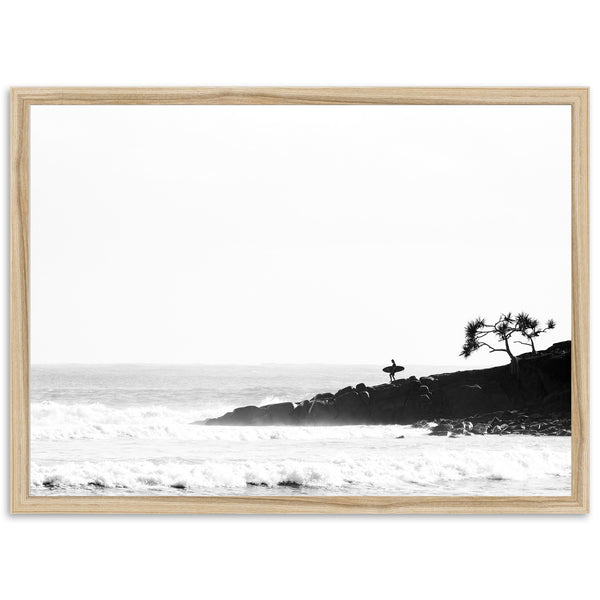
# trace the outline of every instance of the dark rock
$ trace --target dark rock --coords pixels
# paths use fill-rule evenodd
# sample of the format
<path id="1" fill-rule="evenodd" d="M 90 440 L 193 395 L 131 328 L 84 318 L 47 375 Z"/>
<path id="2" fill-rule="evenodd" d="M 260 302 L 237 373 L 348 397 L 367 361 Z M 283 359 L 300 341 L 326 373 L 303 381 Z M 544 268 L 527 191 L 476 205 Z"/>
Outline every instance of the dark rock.
<path id="1" fill-rule="evenodd" d="M 336 398 L 340 396 L 342 396 L 354 390 L 352 386 L 348 386 L 346 387 L 341 389 L 337 391 L 334 395 Z"/>
<path id="2" fill-rule="evenodd" d="M 260 407 L 252 406 L 242 407 L 215 419 L 206 420 L 207 425 L 332 424 L 407 424 L 443 418 L 454 420 L 456 432 L 470 433 L 467 423 L 476 424 L 472 429 L 472 433 L 529 433 L 543 435 L 569 435 L 570 429 L 571 384 L 570 377 L 571 361 L 570 342 L 557 344 L 536 354 L 526 353 L 519 356 L 519 379 L 512 376 L 508 365 L 493 368 L 438 374 L 418 379 L 414 376 L 388 383 L 368 387 L 363 383 L 343 388 L 335 393 L 317 394 L 313 399 L 295 404 L 283 403 Z"/>
<path id="3" fill-rule="evenodd" d="M 294 422 L 293 416 L 294 408 L 294 404 L 290 402 L 280 403 L 263 406 L 261 409 L 265 414 L 260 417 L 263 418 L 271 424 L 274 425 L 288 425 Z"/>
<path id="4" fill-rule="evenodd" d="M 487 423 L 476 423 L 473 427 L 472 432 L 476 434 L 482 435 L 487 434 L 488 430 L 489 427 Z"/>
<path id="5" fill-rule="evenodd" d="M 362 390 L 358 392 L 358 393 L 361 400 L 366 407 L 370 407 L 371 403 L 371 399 L 370 394 L 368 390 Z"/>
<path id="6" fill-rule="evenodd" d="M 494 416 L 490 422 L 488 424 L 491 429 L 492 429 L 502 423 L 502 420 L 496 416 Z"/>
<path id="7" fill-rule="evenodd" d="M 255 406 L 244 406 L 246 407 L 235 408 L 232 412 L 232 414 L 238 417 L 243 418 L 251 417 L 257 416 L 261 414 L 261 409 Z"/>
<path id="8" fill-rule="evenodd" d="M 243 407 L 237 408 L 221 417 L 217 419 L 210 419 L 206 421 L 206 425 L 213 425 L 217 424 L 222 425 L 244 425 L 265 424 L 264 419 L 265 414 L 263 410 L 255 406 L 247 406 Z"/>
<path id="9" fill-rule="evenodd" d="M 293 412 L 293 418 L 296 423 L 300 423 L 304 421 L 307 416 L 313 401 L 309 400 L 304 400 L 296 405 Z"/>
<path id="10" fill-rule="evenodd" d="M 431 430 L 434 432 L 439 431 L 453 431 L 455 426 L 451 423 L 441 423 Z"/>
<path id="11" fill-rule="evenodd" d="M 314 401 L 310 406 L 306 418 L 306 422 L 310 424 L 318 423 L 319 424 L 334 424 L 336 420 L 338 411 L 334 405 L 319 401 Z"/>
<path id="12" fill-rule="evenodd" d="M 563 354 L 571 352 L 572 343 L 569 339 L 568 341 L 559 342 L 554 344 L 548 348 L 545 352 L 553 354 Z"/>
<path id="13" fill-rule="evenodd" d="M 543 404 L 547 410 L 562 410 L 569 411 L 571 407 L 571 389 L 565 389 L 563 390 L 555 391 L 543 397 Z"/>
<path id="14" fill-rule="evenodd" d="M 330 400 L 334 398 L 334 394 L 330 393 L 320 393 L 315 396 L 314 396 L 313 400 L 322 400 L 326 401 Z"/>
<path id="15" fill-rule="evenodd" d="M 509 426 L 506 424 L 502 424 L 500 425 L 496 425 L 492 426 L 489 432 L 491 434 L 501 434 L 503 433 L 507 430 Z"/>
<path id="16" fill-rule="evenodd" d="M 364 400 L 355 390 L 336 396 L 335 405 L 337 412 L 337 419 L 340 424 L 354 424 L 363 423 L 369 419 L 369 410 Z"/>

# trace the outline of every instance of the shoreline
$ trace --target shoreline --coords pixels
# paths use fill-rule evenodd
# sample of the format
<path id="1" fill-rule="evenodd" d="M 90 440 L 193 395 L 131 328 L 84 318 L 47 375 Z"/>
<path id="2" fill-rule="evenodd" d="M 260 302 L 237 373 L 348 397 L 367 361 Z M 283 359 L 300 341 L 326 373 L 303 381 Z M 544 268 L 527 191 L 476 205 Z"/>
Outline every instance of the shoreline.
<path id="1" fill-rule="evenodd" d="M 258 407 L 253 405 L 239 407 L 221 416 L 193 423 L 207 425 L 385 425 L 392 424 L 426 426 L 430 423 L 431 434 L 453 436 L 479 434 L 492 434 L 571 435 L 571 341 L 564 341 L 536 353 L 525 353 L 518 356 L 520 368 L 518 379 L 511 375 L 509 365 L 504 366 L 437 374 L 418 378 L 414 376 L 372 386 L 361 383 L 343 388 L 334 393 L 319 393 L 309 400 L 298 402 L 282 402 Z"/>

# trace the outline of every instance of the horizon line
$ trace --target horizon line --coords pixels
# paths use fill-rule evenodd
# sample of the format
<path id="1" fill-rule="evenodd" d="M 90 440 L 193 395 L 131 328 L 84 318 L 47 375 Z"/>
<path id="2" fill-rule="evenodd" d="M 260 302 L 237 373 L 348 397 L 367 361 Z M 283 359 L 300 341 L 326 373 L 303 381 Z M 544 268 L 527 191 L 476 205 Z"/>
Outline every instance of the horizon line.
<path id="1" fill-rule="evenodd" d="M 354 366 L 365 367 L 381 367 L 381 363 L 353 363 L 307 362 L 282 362 L 230 363 L 213 363 L 191 362 L 172 363 L 166 362 L 54 362 L 50 363 L 44 362 L 38 363 L 30 363 L 30 367 L 73 366 L 203 366 L 226 367 L 244 367 L 267 366 L 345 366 L 350 367 Z M 408 363 L 398 366 L 405 366 L 405 368 L 416 367 L 449 366 L 461 366 L 457 363 L 441 363 Z M 473 367 L 482 366 L 487 368 L 490 364 L 470 363 L 464 365 Z"/>

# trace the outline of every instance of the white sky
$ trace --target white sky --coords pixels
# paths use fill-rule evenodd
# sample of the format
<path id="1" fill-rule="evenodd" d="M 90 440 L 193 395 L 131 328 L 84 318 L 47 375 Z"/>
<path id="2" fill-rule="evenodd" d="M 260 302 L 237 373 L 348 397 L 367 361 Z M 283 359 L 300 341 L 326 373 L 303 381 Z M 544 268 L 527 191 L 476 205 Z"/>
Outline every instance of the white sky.
<path id="1" fill-rule="evenodd" d="M 539 348 L 570 337 L 570 107 L 561 106 L 494 107 L 388 106 L 80 106 L 36 106 L 32 108 L 31 346 L 33 363 L 95 362 L 216 363 L 388 363 L 393 356 L 399 364 L 462 364 L 466 367 L 504 362 L 504 355 L 480 351 L 467 361 L 459 357 L 466 321 L 479 315 L 492 319 L 504 311 L 528 311 L 543 320 L 554 316 L 559 327 L 539 340 Z"/>

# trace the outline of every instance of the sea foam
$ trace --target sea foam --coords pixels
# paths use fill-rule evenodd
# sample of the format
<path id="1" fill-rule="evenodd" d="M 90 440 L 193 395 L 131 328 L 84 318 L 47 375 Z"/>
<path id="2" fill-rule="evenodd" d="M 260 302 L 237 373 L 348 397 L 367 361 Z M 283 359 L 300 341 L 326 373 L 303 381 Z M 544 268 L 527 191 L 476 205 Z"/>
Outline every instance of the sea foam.
<path id="1" fill-rule="evenodd" d="M 149 440 L 218 440 L 245 441 L 275 439 L 306 440 L 327 438 L 339 440 L 366 436 L 389 437 L 394 434 L 423 435 L 424 431 L 395 425 L 379 426 L 321 427 L 288 427 L 272 426 L 256 427 L 214 426 L 206 427 L 197 423 L 202 420 L 200 411 L 192 409 L 173 409 L 159 405 L 118 408 L 99 403 L 64 404 L 50 401 L 31 404 L 31 436 L 33 441 L 134 439 Z"/>
<path id="2" fill-rule="evenodd" d="M 327 494 L 428 495 L 460 493 L 511 495 L 525 494 L 534 481 L 544 480 L 542 487 L 553 490 L 553 494 L 568 493 L 570 482 L 570 458 L 568 442 L 565 438 L 552 440 L 551 446 L 546 446 L 547 439 L 519 437 L 518 444 L 506 439 L 468 445 L 473 438 L 454 440 L 447 438 L 417 438 L 400 440 L 380 438 L 334 439 L 332 430 L 322 440 L 292 442 L 283 446 L 273 441 L 255 441 L 246 449 L 245 458 L 216 460 L 204 456 L 219 455 L 209 450 L 204 454 L 199 450 L 197 459 L 183 458 L 124 460 L 90 460 L 57 462 L 33 461 L 31 467 L 32 493 L 96 493 L 100 490 L 121 490 L 131 493 L 218 495 L 252 493 L 260 487 L 264 493 L 286 493 Z"/>

